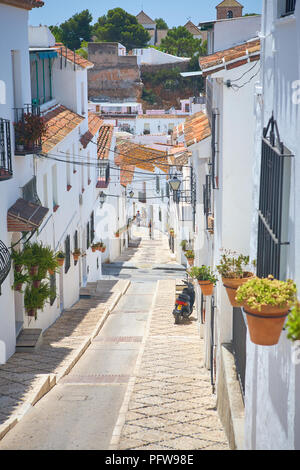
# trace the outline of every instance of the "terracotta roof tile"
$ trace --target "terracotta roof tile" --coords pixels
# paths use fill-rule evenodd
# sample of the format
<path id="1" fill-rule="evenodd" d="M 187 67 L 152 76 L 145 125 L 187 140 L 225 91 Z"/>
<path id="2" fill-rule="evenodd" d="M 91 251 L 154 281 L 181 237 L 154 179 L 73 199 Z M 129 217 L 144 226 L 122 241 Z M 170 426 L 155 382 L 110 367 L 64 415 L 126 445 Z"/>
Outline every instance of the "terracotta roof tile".
<path id="1" fill-rule="evenodd" d="M 89 111 L 88 116 L 88 125 L 89 129 L 82 137 L 81 135 L 80 141 L 83 146 L 83 148 L 86 148 L 89 143 L 93 138 L 96 134 L 102 125 L 103 124 L 103 120 L 97 115 Z"/>
<path id="2" fill-rule="evenodd" d="M 220 70 L 226 69 L 230 69 L 238 67 L 245 64 L 249 61 L 259 60 L 260 56 L 260 39 L 256 39 L 237 46 L 205 56 L 199 58 L 199 64 L 204 76 L 214 73 Z"/>
<path id="3" fill-rule="evenodd" d="M 67 48 L 61 43 L 56 43 L 55 46 L 52 46 L 58 53 L 61 56 L 71 62 L 85 69 L 94 67 L 94 64 L 80 55 L 74 52 Z"/>
<path id="4" fill-rule="evenodd" d="M 48 153 L 84 120 L 84 117 L 77 114 L 65 107 L 60 105 L 47 113 L 43 116 L 45 120 L 47 127 L 47 131 L 46 135 L 42 138 L 42 150 L 44 153 Z"/>
<path id="5" fill-rule="evenodd" d="M 7 226 L 8 232 L 23 231 L 32 231 L 40 226 L 44 218 L 49 211 L 49 209 L 31 202 L 29 202 L 21 198 L 19 198 L 14 205 L 9 208 L 7 214 Z"/>
<path id="6" fill-rule="evenodd" d="M 98 159 L 104 160 L 108 159 L 113 135 L 113 131 L 114 129 L 113 125 L 105 125 L 105 124 L 100 127 L 98 140 L 97 147 L 97 151 Z"/>
<path id="7" fill-rule="evenodd" d="M 0 0 L 0 4 L 1 3 L 9 5 L 28 10 L 30 10 L 33 8 L 38 8 L 44 6 L 45 1 L 35 0 Z"/>
<path id="8" fill-rule="evenodd" d="M 208 118 L 206 114 L 202 112 L 198 112 L 188 118 L 185 123 L 184 128 L 184 133 L 186 146 L 188 147 L 203 140 L 211 135 L 211 130 Z"/>
<path id="9" fill-rule="evenodd" d="M 167 152 L 140 145 L 130 142 L 127 140 L 121 140 L 117 145 L 117 154 L 115 158 L 115 162 L 121 169 L 121 183 L 124 187 L 131 183 L 133 178 L 134 172 L 136 168 L 147 171 L 154 172 L 156 167 L 167 173 L 168 171 L 168 157 Z"/>

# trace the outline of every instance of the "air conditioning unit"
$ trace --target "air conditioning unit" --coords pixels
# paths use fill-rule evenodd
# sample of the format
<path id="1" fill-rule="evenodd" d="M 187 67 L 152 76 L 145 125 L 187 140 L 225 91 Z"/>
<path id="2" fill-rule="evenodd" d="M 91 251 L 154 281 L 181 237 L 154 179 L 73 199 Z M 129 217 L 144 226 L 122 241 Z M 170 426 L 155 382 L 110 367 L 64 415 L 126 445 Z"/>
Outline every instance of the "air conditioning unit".
<path id="1" fill-rule="evenodd" d="M 79 205 L 82 205 L 83 203 L 83 195 L 81 194 L 79 194 Z"/>

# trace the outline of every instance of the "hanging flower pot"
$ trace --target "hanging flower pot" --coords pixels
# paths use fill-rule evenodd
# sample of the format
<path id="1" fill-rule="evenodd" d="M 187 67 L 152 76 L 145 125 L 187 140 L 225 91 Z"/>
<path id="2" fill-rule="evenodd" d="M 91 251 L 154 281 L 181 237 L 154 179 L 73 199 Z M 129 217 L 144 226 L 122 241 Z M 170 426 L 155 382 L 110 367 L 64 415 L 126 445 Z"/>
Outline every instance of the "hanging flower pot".
<path id="1" fill-rule="evenodd" d="M 28 317 L 36 317 L 37 311 L 36 309 L 28 309 L 26 312 Z"/>
<path id="2" fill-rule="evenodd" d="M 247 282 L 251 279 L 254 278 L 254 274 L 249 272 L 250 273 L 244 273 L 246 277 L 240 278 L 226 278 L 222 277 L 223 286 L 225 287 L 227 292 L 228 298 L 230 302 L 233 307 L 241 307 L 241 304 L 237 302 L 235 298 L 236 296 L 237 289 L 242 285 Z"/>
<path id="3" fill-rule="evenodd" d="M 34 280 L 33 283 L 34 288 L 38 288 L 37 289 L 40 287 L 41 283 L 41 281 L 39 280 Z"/>
<path id="4" fill-rule="evenodd" d="M 251 341 L 255 344 L 266 346 L 276 345 L 278 342 L 287 316 L 289 312 L 289 304 L 284 307 L 280 308 L 277 306 L 270 306 L 262 307 L 260 311 L 248 307 L 250 306 L 244 306 L 244 311 L 247 317 L 248 327 Z"/>
<path id="5" fill-rule="evenodd" d="M 213 293 L 214 288 L 214 284 L 210 281 L 198 281 L 198 283 L 204 296 L 211 296 Z"/>
<path id="6" fill-rule="evenodd" d="M 15 265 L 14 268 L 17 273 L 20 273 L 22 270 L 22 265 Z"/>
<path id="7" fill-rule="evenodd" d="M 38 275 L 39 266 L 32 266 L 29 271 L 30 276 L 34 276 Z"/>
<path id="8" fill-rule="evenodd" d="M 20 292 L 21 292 L 23 284 L 19 283 L 21 284 L 16 284 L 14 288 L 15 291 Z"/>
<path id="9" fill-rule="evenodd" d="M 106 247 L 104 246 L 101 247 L 101 251 L 103 254 L 106 250 Z"/>
<path id="10" fill-rule="evenodd" d="M 284 281 L 275 280 L 271 275 L 266 279 L 262 279 L 255 277 L 238 288 L 236 296 L 236 300 L 242 305 L 247 318 L 248 328 L 251 340 L 254 344 L 266 346 L 274 345 L 278 343 L 285 321 L 291 306 L 295 301 L 297 289 L 295 284 L 292 280 Z"/>
<path id="11" fill-rule="evenodd" d="M 55 271 L 51 269 L 48 269 L 48 272 L 50 276 L 53 276 L 55 273 Z"/>
<path id="12" fill-rule="evenodd" d="M 73 255 L 74 261 L 78 261 L 80 256 L 81 256 L 81 251 L 79 249 L 75 249 L 77 250 L 74 250 Z"/>
<path id="13" fill-rule="evenodd" d="M 65 254 L 61 251 L 59 251 L 56 255 L 56 259 L 59 266 L 62 267 L 64 264 L 65 258 Z"/>

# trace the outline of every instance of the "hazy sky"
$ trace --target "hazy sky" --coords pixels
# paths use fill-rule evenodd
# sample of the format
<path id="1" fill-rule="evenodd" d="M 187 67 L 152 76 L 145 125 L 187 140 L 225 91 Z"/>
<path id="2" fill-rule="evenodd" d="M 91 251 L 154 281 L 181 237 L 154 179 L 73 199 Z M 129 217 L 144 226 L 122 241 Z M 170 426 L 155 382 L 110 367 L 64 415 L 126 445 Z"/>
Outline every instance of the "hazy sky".
<path id="1" fill-rule="evenodd" d="M 215 7 L 221 0 L 131 0 L 109 0 L 109 2 L 101 0 L 45 0 L 45 6 L 31 11 L 29 21 L 31 25 L 52 25 L 59 24 L 69 18 L 76 13 L 88 8 L 93 16 L 93 23 L 97 20 L 99 16 L 107 13 L 108 9 L 119 7 L 134 15 L 138 14 L 142 8 L 152 19 L 160 17 L 164 18 L 169 27 L 184 25 L 190 18 L 196 25 L 201 21 L 211 20 L 216 18 L 216 12 Z M 262 0 L 243 0 L 244 9 L 243 13 L 261 13 L 262 4 Z"/>

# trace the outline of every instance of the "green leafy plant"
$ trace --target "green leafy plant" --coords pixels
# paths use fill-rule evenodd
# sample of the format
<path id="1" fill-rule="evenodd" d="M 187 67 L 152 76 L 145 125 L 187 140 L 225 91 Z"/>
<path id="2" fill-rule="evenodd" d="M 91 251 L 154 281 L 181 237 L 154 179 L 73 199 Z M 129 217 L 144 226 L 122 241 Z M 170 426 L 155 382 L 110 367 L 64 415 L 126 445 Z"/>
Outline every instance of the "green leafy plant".
<path id="1" fill-rule="evenodd" d="M 25 291 L 24 300 L 24 306 L 27 311 L 40 309 L 43 310 L 48 300 L 50 300 L 51 290 L 47 283 L 42 283 L 38 289 L 32 286 L 27 286 Z"/>
<path id="2" fill-rule="evenodd" d="M 12 249 L 11 254 L 11 259 L 12 259 L 14 263 L 15 269 L 17 268 L 18 270 L 22 268 L 24 264 L 24 257 L 23 253 L 16 250 Z"/>
<path id="3" fill-rule="evenodd" d="M 186 258 L 189 259 L 194 259 L 195 257 L 194 251 L 192 250 L 187 250 L 185 253 Z"/>
<path id="4" fill-rule="evenodd" d="M 22 287 L 22 285 L 29 282 L 30 280 L 28 274 L 22 274 L 21 272 L 15 271 L 14 274 L 14 282 L 12 288 L 12 289 L 17 291 L 21 291 Z"/>
<path id="5" fill-rule="evenodd" d="M 288 316 L 288 318 L 285 327 L 286 325 L 287 333 L 287 338 L 293 341 L 299 341 L 300 339 L 300 303 L 298 300 L 293 306 Z"/>
<path id="6" fill-rule="evenodd" d="M 292 305 L 295 301 L 297 290 L 296 285 L 293 280 L 281 281 L 274 279 L 271 275 L 267 278 L 260 279 L 262 278 L 255 277 L 238 288 L 236 296 L 237 301 L 242 304 L 246 304 L 252 309 L 259 310 L 260 312 L 263 306 L 278 306 L 279 308 Z"/>
<path id="7" fill-rule="evenodd" d="M 239 254 L 233 251 L 229 250 L 222 250 L 223 252 L 220 261 L 219 265 L 216 266 L 218 273 L 224 278 L 239 278 L 241 279 L 245 277 L 249 277 L 250 273 L 249 271 L 251 268 L 250 257 L 242 254 Z"/>
<path id="8" fill-rule="evenodd" d="M 180 245 L 183 250 L 183 251 L 187 251 L 186 250 L 188 242 L 187 240 L 182 240 L 180 244 Z"/>
<path id="9" fill-rule="evenodd" d="M 200 267 L 192 267 L 188 272 L 191 277 L 199 281 L 209 281 L 213 283 L 215 285 L 218 280 L 217 276 L 214 273 L 210 267 L 203 265 Z"/>

